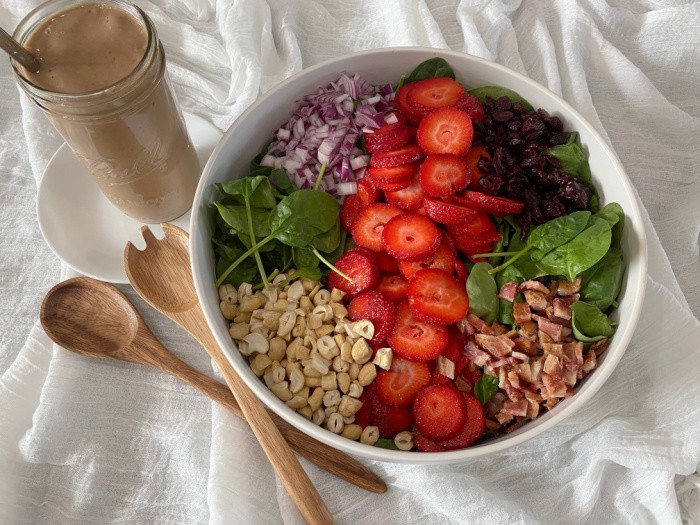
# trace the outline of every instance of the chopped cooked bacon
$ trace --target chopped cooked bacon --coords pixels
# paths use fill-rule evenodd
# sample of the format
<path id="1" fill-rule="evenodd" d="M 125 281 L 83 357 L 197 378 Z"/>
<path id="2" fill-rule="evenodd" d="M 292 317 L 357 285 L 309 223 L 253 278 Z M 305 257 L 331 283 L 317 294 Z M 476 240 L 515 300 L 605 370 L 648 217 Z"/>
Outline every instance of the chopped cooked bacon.
<path id="1" fill-rule="evenodd" d="M 490 334 L 494 333 L 490 325 L 478 317 L 472 314 L 467 314 L 467 320 L 474 328 L 478 333 L 485 334 Z"/>
<path id="2" fill-rule="evenodd" d="M 528 398 L 528 403 L 527 416 L 529 419 L 534 420 L 539 414 L 540 405 L 538 401 L 530 400 Z"/>
<path id="3" fill-rule="evenodd" d="M 561 296 L 569 296 L 575 294 L 579 292 L 581 287 L 581 277 L 577 276 L 573 282 L 563 279 L 558 282 L 557 294 Z"/>
<path id="4" fill-rule="evenodd" d="M 510 421 L 515 417 L 511 414 L 509 414 L 502 411 L 499 411 L 495 416 L 499 423 L 502 425 Z"/>
<path id="5" fill-rule="evenodd" d="M 553 315 L 558 318 L 566 320 L 571 320 L 571 310 L 570 305 L 566 304 L 561 298 L 555 297 L 552 304 L 553 310 Z"/>
<path id="6" fill-rule="evenodd" d="M 543 373 L 542 376 L 545 392 L 543 393 L 543 397 L 548 398 L 555 398 L 564 397 L 567 392 L 567 387 L 561 378 L 557 378 L 550 375 L 546 373 Z"/>
<path id="7" fill-rule="evenodd" d="M 537 379 L 536 375 L 533 375 L 532 368 L 529 363 L 523 363 L 521 364 L 515 364 L 513 367 L 514 372 L 518 374 L 521 379 L 529 383 L 536 383 Z"/>
<path id="8" fill-rule="evenodd" d="M 513 309 L 514 323 L 517 325 L 522 325 L 527 322 L 531 320 L 531 312 L 530 307 L 527 303 L 523 302 L 515 302 L 513 305 Z"/>
<path id="9" fill-rule="evenodd" d="M 553 322 L 546 318 L 547 317 L 537 316 L 536 320 L 538 324 L 538 329 L 546 334 L 551 338 L 553 342 L 561 342 L 563 339 L 562 329 L 562 325 Z"/>
<path id="10" fill-rule="evenodd" d="M 508 381 L 511 385 L 512 386 L 517 389 L 522 389 L 522 387 L 520 383 L 520 378 L 518 374 L 514 371 L 509 371 L 507 374 L 507 379 Z"/>
<path id="11" fill-rule="evenodd" d="M 564 343 L 541 343 L 541 347 L 545 355 L 546 356 L 551 354 L 561 359 L 565 359 L 566 355 L 564 351 Z"/>
<path id="12" fill-rule="evenodd" d="M 466 319 L 463 319 L 456 323 L 457 328 L 464 336 L 469 337 L 473 336 L 476 332 L 476 330 L 472 324 Z"/>
<path id="13" fill-rule="evenodd" d="M 570 387 L 576 386 L 577 378 L 577 369 L 573 369 L 565 368 L 562 375 L 562 379 L 565 384 Z"/>
<path id="14" fill-rule="evenodd" d="M 610 338 L 605 338 L 591 344 L 590 350 L 593 350 L 597 356 L 601 355 L 608 347 L 610 343 Z"/>
<path id="15" fill-rule="evenodd" d="M 524 293 L 525 301 L 531 308 L 535 310 L 542 311 L 546 308 L 548 303 L 546 295 L 540 292 L 536 291 L 527 291 L 527 289 Z"/>
<path id="16" fill-rule="evenodd" d="M 514 351 L 513 351 L 511 355 L 514 360 L 516 359 L 519 360 L 524 363 L 528 363 L 529 361 L 529 356 L 526 354 L 520 352 Z"/>
<path id="17" fill-rule="evenodd" d="M 563 371 L 562 365 L 560 359 L 553 354 L 548 354 L 545 359 L 543 373 L 550 377 L 555 377 L 553 378 L 559 379 L 562 377 Z"/>
<path id="18" fill-rule="evenodd" d="M 504 325 L 498 322 L 499 321 L 494 321 L 492 325 L 492 334 L 497 336 L 502 335 L 508 334 L 509 332 L 509 328 Z"/>
<path id="19" fill-rule="evenodd" d="M 468 341 L 464 349 L 464 354 L 471 362 L 480 367 L 482 367 L 491 359 L 490 355 L 479 348 L 477 344 L 473 341 Z"/>
<path id="20" fill-rule="evenodd" d="M 436 361 L 436 373 L 440 374 L 449 378 L 450 379 L 455 379 L 455 363 L 451 360 L 439 354 Z"/>
<path id="21" fill-rule="evenodd" d="M 516 401 L 506 400 L 503 404 L 501 411 L 503 413 L 509 414 L 513 416 L 527 416 L 528 403 L 527 399 L 523 398 Z"/>
<path id="22" fill-rule="evenodd" d="M 490 363 L 490 365 L 493 369 L 497 369 L 504 366 L 513 364 L 513 358 L 511 357 L 506 357 L 492 363 Z"/>
<path id="23" fill-rule="evenodd" d="M 597 367 L 597 361 L 596 352 L 591 348 L 587 353 L 585 357 L 584 362 L 581 369 L 584 373 L 588 373 Z"/>
<path id="24" fill-rule="evenodd" d="M 540 293 L 546 296 L 550 294 L 549 288 L 539 281 L 533 280 L 529 280 L 523 282 L 519 284 L 517 289 L 521 292 L 530 291 L 535 291 Z"/>
<path id="25" fill-rule="evenodd" d="M 498 392 L 493 395 L 490 401 L 486 404 L 485 408 L 488 415 L 493 416 L 500 411 L 502 406 L 504 402 L 507 398 L 504 393 Z"/>
<path id="26" fill-rule="evenodd" d="M 536 322 L 532 321 L 528 321 L 520 324 L 520 335 L 526 338 L 534 341 L 537 336 L 538 327 Z"/>
<path id="27" fill-rule="evenodd" d="M 516 293 L 517 293 L 518 285 L 515 281 L 510 283 L 506 283 L 500 288 L 498 296 L 499 297 L 507 301 L 512 302 L 514 301 Z"/>
<path id="28" fill-rule="evenodd" d="M 535 342 L 520 336 L 514 339 L 515 348 L 519 351 L 530 356 L 535 356 L 537 353 L 537 346 Z"/>
<path id="29" fill-rule="evenodd" d="M 576 293 L 568 296 L 559 296 L 559 297 L 566 305 L 570 306 L 575 302 L 579 301 L 580 297 L 580 294 Z"/>
<path id="30" fill-rule="evenodd" d="M 489 352 L 492 355 L 497 358 L 501 358 L 509 355 L 516 344 L 510 339 L 502 334 L 498 336 L 481 334 L 476 334 L 475 339 L 478 345 Z"/>

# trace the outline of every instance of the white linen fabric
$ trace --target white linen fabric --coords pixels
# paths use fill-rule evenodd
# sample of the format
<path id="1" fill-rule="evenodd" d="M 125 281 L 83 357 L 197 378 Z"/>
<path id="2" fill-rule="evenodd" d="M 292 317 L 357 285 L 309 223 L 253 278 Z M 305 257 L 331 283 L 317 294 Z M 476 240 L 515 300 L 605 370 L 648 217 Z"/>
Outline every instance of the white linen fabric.
<path id="1" fill-rule="evenodd" d="M 168 68 L 182 107 L 224 129 L 263 92 L 305 67 L 349 52 L 380 47 L 417 45 L 461 51 L 501 63 L 540 82 L 572 104 L 607 138 L 621 159 L 643 203 L 650 254 L 647 296 L 637 331 L 618 368 L 588 406 L 545 435 L 500 454 L 458 465 L 430 467 L 367 462 L 391 487 L 383 496 L 364 492 L 305 462 L 308 471 L 338 523 L 700 523 L 700 477 L 693 475 L 700 461 L 700 263 L 698 251 L 700 220 L 700 2 L 674 0 L 491 0 L 359 0 L 352 2 L 309 0 L 137 0 L 154 21 L 168 55 Z M 37 322 L 39 303 L 50 286 L 72 274 L 52 254 L 38 231 L 34 207 L 36 184 L 61 141 L 44 117 L 19 93 L 6 60 L 0 67 L 0 320 L 0 523 L 295 523 L 301 520 L 245 424 L 177 380 L 143 367 L 80 357 L 52 345 Z M 209 359 L 183 331 L 149 307 L 127 286 L 121 286 L 168 349 L 204 372 L 215 375 Z M 2 0 L 0 25 L 10 31 L 37 0 Z"/>

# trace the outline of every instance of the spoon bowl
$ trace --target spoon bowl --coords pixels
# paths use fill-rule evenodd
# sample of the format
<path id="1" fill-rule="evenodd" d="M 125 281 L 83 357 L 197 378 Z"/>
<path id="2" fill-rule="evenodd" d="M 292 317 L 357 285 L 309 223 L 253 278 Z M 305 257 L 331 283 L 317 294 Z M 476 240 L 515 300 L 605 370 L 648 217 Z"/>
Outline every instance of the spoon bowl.
<path id="1" fill-rule="evenodd" d="M 40 320 L 47 334 L 53 341 L 83 355 L 107 357 L 124 350 L 134 341 L 139 329 L 139 316 L 127 298 L 115 288 L 98 281 L 83 277 L 78 277 L 58 284 L 48 292 L 41 306 Z"/>

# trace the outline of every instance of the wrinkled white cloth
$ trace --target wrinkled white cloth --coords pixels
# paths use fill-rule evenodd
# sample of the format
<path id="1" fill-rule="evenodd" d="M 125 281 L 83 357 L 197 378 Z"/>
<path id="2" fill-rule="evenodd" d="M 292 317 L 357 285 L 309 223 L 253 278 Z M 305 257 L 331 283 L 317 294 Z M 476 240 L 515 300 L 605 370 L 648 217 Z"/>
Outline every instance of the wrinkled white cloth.
<path id="1" fill-rule="evenodd" d="M 650 255 L 647 295 L 638 328 L 618 368 L 588 406 L 545 435 L 497 455 L 458 465 L 433 467 L 367 462 L 391 487 L 383 496 L 364 492 L 305 462 L 308 471 L 338 523 L 700 523 L 700 478 L 694 474 L 700 461 L 700 254 L 700 2 L 678 0 L 582 0 L 558 1 L 478 0 L 361 0 L 354 2 L 324 2 L 320 0 L 137 0 L 154 20 L 168 55 L 168 68 L 182 107 L 225 129 L 261 93 L 302 68 L 353 51 L 381 47 L 418 45 L 466 52 L 503 64 L 549 87 L 573 105 L 611 142 L 634 184 L 644 208 Z M 7 61 L 0 62 L 0 426 L 0 523 L 295 523 L 301 520 L 245 424 L 176 380 L 144 367 L 80 357 L 52 345 L 37 323 L 40 301 L 51 286 L 71 273 L 52 254 L 39 233 L 34 210 L 36 184 L 61 141 L 43 116 L 18 93 Z M 128 286 L 121 286 L 165 345 L 199 370 L 215 375 L 209 359 L 182 330 L 147 306 Z M 11 30 L 37 0 L 4 0 L 0 6 L 0 26 Z"/>

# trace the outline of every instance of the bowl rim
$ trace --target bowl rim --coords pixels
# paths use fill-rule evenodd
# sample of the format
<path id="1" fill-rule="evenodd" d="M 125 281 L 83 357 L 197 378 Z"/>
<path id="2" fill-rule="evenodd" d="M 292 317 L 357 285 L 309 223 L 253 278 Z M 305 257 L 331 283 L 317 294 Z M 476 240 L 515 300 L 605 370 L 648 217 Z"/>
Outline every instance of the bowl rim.
<path id="1" fill-rule="evenodd" d="M 284 405 L 252 374 L 240 374 L 242 378 L 268 408 L 309 436 L 342 451 L 369 459 L 397 463 L 426 464 L 458 463 L 504 451 L 532 439 L 555 426 L 589 402 L 612 374 L 625 352 L 635 331 L 642 309 L 648 270 L 648 253 L 646 233 L 636 192 L 619 158 L 607 141 L 576 109 L 558 95 L 539 83 L 501 64 L 465 53 L 444 49 L 420 47 L 385 47 L 345 54 L 305 68 L 281 82 L 262 95 L 242 113 L 224 133 L 204 167 L 194 198 L 190 226 L 190 252 L 194 253 L 199 240 L 198 210 L 209 182 L 207 175 L 228 139 L 256 109 L 285 88 L 307 74 L 359 57 L 405 52 L 424 53 L 426 59 L 433 57 L 471 61 L 493 69 L 550 97 L 579 120 L 575 125 L 584 127 L 589 135 L 596 141 L 620 176 L 622 188 L 629 198 L 630 206 L 625 208 L 625 212 L 636 226 L 633 231 L 639 246 L 638 261 L 640 279 L 630 296 L 624 298 L 629 305 L 630 312 L 626 330 L 614 338 L 616 353 L 607 354 L 604 364 L 587 377 L 584 389 L 567 398 L 565 407 L 537 425 L 525 425 L 522 431 L 507 438 L 457 450 L 426 453 L 394 450 L 371 446 L 344 438 L 312 423 Z M 214 327 L 213 316 L 220 315 L 218 304 L 216 309 L 203 301 L 205 283 L 201 282 L 200 258 L 190 257 L 195 287 L 208 324 L 227 359 L 236 370 L 238 365 L 227 344 L 231 343 Z"/>

